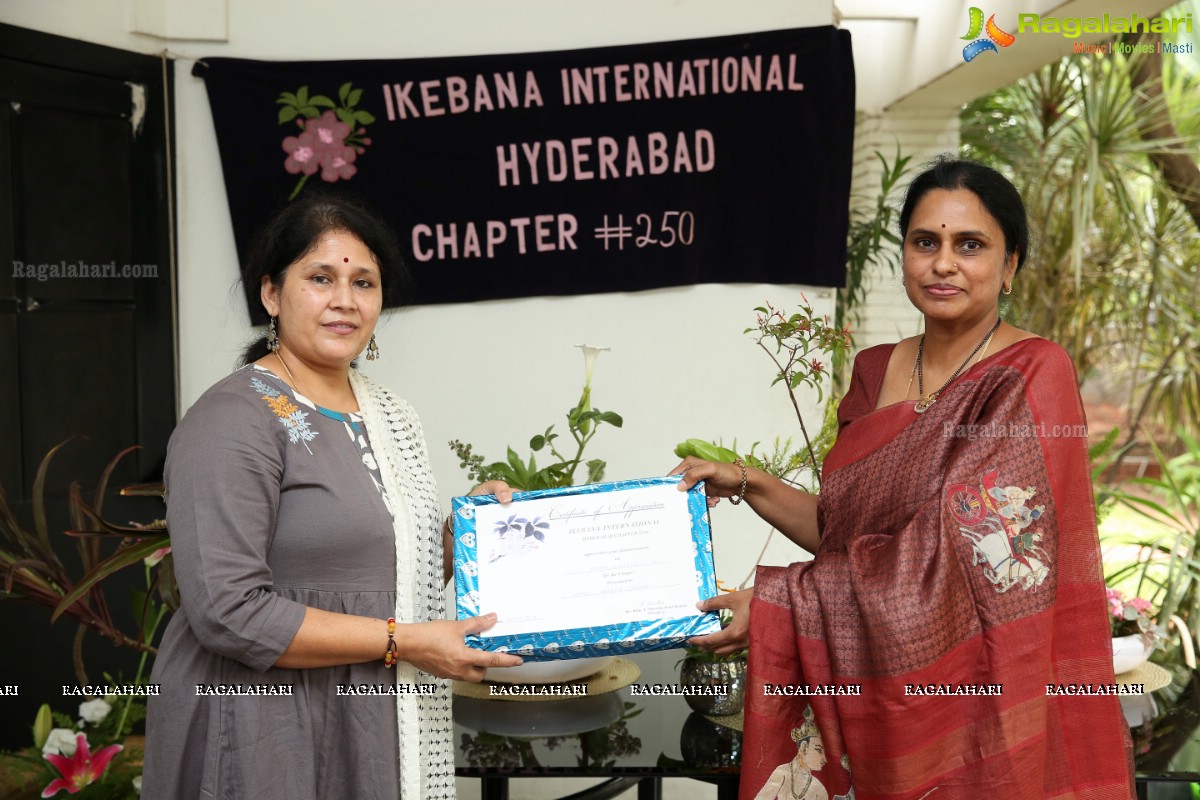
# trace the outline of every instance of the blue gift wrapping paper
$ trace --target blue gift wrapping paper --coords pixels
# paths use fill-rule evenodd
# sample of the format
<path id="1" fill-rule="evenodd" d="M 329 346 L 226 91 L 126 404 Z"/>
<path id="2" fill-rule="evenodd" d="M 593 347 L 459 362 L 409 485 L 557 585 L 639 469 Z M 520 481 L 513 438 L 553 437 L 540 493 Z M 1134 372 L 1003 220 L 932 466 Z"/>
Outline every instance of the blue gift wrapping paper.
<path id="1" fill-rule="evenodd" d="M 706 613 L 681 618 L 655 619 L 542 632 L 494 636 L 467 635 L 467 646 L 487 651 L 514 652 L 529 661 L 565 660 L 684 647 L 687 638 L 719 631 L 721 627 L 717 614 Z M 458 620 L 480 615 L 479 576 L 475 510 L 479 506 L 498 504 L 494 495 L 454 497 L 453 501 L 454 531 L 454 571 L 456 582 L 456 610 Z M 717 594 L 706 499 L 701 482 L 685 494 L 690 517 L 698 601 Z M 552 497 L 612 492 L 679 483 L 681 476 L 659 477 L 514 493 L 513 502 Z"/>

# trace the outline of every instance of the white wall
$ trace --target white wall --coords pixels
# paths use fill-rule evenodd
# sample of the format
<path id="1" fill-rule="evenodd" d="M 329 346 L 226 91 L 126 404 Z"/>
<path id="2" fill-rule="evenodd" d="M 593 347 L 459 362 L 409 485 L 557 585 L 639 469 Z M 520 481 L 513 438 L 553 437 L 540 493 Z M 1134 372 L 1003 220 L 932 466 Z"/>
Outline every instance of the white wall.
<path id="1" fill-rule="evenodd" d="M 790 305 L 798 299 L 800 288 L 725 285 L 688 287 L 642 293 L 531 299 L 407 309 L 391 315 L 381 326 L 379 341 L 384 357 L 367 371 L 411 400 L 421 414 L 444 497 L 469 488 L 444 442 L 455 437 L 474 442 L 482 453 L 501 455 L 506 444 L 520 445 L 561 417 L 577 398 L 583 374 L 576 343 L 611 345 L 596 371 L 595 402 L 624 414 L 627 428 L 598 436 L 593 456 L 607 458 L 612 479 L 661 473 L 674 464 L 673 444 L 691 436 L 723 436 L 751 442 L 794 430 L 785 396 L 768 391 L 770 365 L 740 332 L 754 321 L 751 309 L 765 300 Z M 176 60 L 176 108 L 181 404 L 185 410 L 205 388 L 231 370 L 240 347 L 250 335 L 243 303 L 236 289 L 236 257 L 216 142 L 203 81 L 190 75 L 191 59 L 212 55 L 267 59 L 366 59 L 533 51 L 658 41 L 827 24 L 832 21 L 832 4 L 763 0 L 735 4 L 714 0 L 461 2 L 453 4 L 367 0 L 342 13 L 314 0 L 213 1 L 144 3 L 133 0 L 9 0 L 0 10 L 0 21 L 150 54 L 167 49 Z M 136 27 L 164 29 L 193 15 L 197 2 L 212 20 L 227 12 L 227 41 L 187 41 L 129 32 Z M 752 558 L 720 547 L 721 571 L 745 572 Z M 722 546 L 738 537 L 718 534 Z M 150 6 L 159 13 L 151 19 L 142 10 Z"/>
<path id="2" fill-rule="evenodd" d="M 688 437 L 720 437 L 746 443 L 796 432 L 789 404 L 780 387 L 770 388 L 770 363 L 741 331 L 754 323 L 752 308 L 766 301 L 792 308 L 802 287 L 709 285 L 637 293 L 519 300 L 405 309 L 384 320 L 378 338 L 383 357 L 366 371 L 410 400 L 421 414 L 444 500 L 469 488 L 445 442 L 456 437 L 475 443 L 479 451 L 498 457 L 509 443 L 522 449 L 530 436 L 553 422 L 564 429 L 563 413 L 576 402 L 584 374 L 576 343 L 612 346 L 599 360 L 593 383 L 594 405 L 622 413 L 626 427 L 600 433 L 589 456 L 607 459 L 611 479 L 661 474 L 675 464 L 673 445 Z M 1 22 L 145 53 L 168 51 L 176 59 L 175 103 L 179 273 L 180 385 L 184 410 L 212 383 L 232 370 L 239 348 L 250 335 L 236 279 L 236 256 L 216 142 L 203 82 L 190 74 L 191 59 L 210 55 L 283 60 L 394 58 L 553 50 L 671 40 L 831 24 L 832 3 L 785 0 L 594 0 L 590 2 L 461 0 L 455 3 L 367 0 L 337 9 L 316 0 L 192 0 L 7 0 L 0 8 Z M 748 510 L 723 504 L 714 513 L 718 575 L 736 582 L 751 568 L 766 531 Z M 136 28 L 170 31 L 199 14 L 206 21 L 203 37 L 227 35 L 227 41 L 195 41 L 130 33 Z M 684 781 L 668 791 L 702 797 L 710 788 Z M 769 560 L 787 564 L 799 551 L 777 543 Z M 561 790 L 542 780 L 514 792 L 523 796 Z M 830 294 L 808 289 L 808 297 L 831 311 Z"/>

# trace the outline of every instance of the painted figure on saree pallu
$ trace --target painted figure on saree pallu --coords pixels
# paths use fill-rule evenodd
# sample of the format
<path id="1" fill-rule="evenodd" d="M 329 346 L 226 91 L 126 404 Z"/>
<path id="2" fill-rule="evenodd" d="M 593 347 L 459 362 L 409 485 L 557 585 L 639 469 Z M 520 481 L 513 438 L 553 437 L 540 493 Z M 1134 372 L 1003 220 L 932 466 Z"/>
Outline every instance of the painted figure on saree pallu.
<path id="1" fill-rule="evenodd" d="M 1025 504 L 1037 494 L 1035 487 L 997 486 L 998 467 L 983 474 L 976 485 L 961 483 L 948 485 L 945 490 L 946 502 L 951 513 L 960 525 L 960 533 L 972 542 L 975 556 L 974 563 L 983 565 L 983 573 L 999 593 L 1018 585 L 1026 591 L 1041 584 L 1049 573 L 1049 555 L 1039 544 L 1043 537 L 1043 531 L 1031 527 L 1045 512 L 1044 504 L 1030 507 Z"/>

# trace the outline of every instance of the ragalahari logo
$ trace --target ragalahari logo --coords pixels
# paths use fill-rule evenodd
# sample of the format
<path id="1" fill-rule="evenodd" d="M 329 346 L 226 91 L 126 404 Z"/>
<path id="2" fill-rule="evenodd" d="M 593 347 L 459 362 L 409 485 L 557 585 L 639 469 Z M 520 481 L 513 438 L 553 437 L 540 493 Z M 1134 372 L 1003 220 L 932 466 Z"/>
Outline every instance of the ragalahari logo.
<path id="1" fill-rule="evenodd" d="M 985 26 L 983 10 L 972 6 L 969 10 L 969 27 L 967 33 L 961 39 L 970 41 L 963 49 L 963 57 L 965 62 L 969 62 L 982 53 L 987 51 L 998 52 L 997 46 L 1008 48 L 1015 40 L 1015 36 L 1004 31 L 996 25 L 994 14 L 988 18 Z M 986 33 L 986 37 L 981 37 L 981 33 Z"/>

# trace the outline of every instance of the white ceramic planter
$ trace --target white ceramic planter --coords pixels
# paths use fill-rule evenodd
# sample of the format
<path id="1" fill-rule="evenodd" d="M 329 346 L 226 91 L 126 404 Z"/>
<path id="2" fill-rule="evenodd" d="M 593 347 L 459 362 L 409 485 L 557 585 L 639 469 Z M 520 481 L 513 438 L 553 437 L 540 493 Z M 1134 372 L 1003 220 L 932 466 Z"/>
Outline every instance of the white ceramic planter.
<path id="1" fill-rule="evenodd" d="M 575 681 L 594 674 L 604 668 L 613 660 L 612 656 L 536 662 L 527 662 L 517 667 L 488 669 L 484 680 L 497 682 L 512 683 L 547 684 Z"/>
<path id="2" fill-rule="evenodd" d="M 1132 670 L 1144 663 L 1149 657 L 1153 650 L 1153 644 L 1147 644 L 1144 637 L 1140 633 L 1112 638 L 1114 671 L 1118 675 Z"/>
<path id="3" fill-rule="evenodd" d="M 602 729 L 619 720 L 623 712 L 623 695 L 615 691 L 604 694 L 548 700 L 539 702 L 510 702 L 498 703 L 494 700 L 469 697 L 456 697 L 453 704 L 453 717 L 456 722 L 477 731 L 484 731 L 501 736 L 534 737 L 567 736 Z"/>

